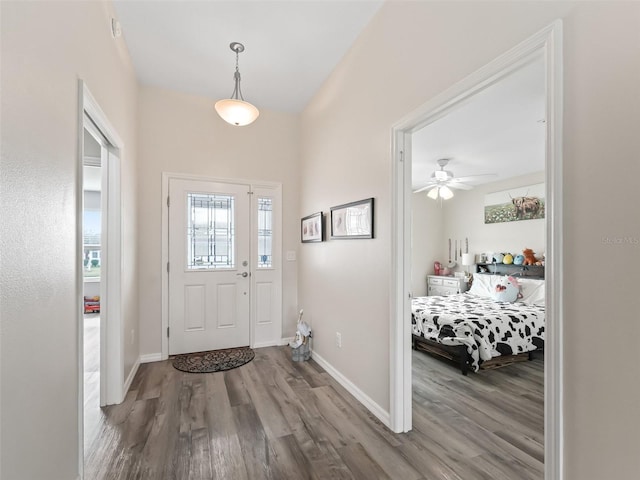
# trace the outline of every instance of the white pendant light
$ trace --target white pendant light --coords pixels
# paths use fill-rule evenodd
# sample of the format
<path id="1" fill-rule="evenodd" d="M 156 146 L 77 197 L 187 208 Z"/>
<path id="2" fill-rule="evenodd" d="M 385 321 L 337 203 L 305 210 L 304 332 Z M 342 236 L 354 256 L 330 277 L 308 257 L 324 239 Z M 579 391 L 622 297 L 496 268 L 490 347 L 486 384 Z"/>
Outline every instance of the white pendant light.
<path id="1" fill-rule="evenodd" d="M 257 108 L 250 103 L 245 101 L 242 95 L 240 83 L 241 79 L 238 64 L 239 53 L 244 52 L 244 47 L 241 43 L 235 42 L 230 43 L 230 49 L 236 53 L 236 69 L 234 75 L 235 86 L 231 98 L 220 100 L 215 104 L 215 108 L 220 117 L 228 123 L 237 126 L 245 126 L 250 124 L 258 118 L 259 112 Z"/>

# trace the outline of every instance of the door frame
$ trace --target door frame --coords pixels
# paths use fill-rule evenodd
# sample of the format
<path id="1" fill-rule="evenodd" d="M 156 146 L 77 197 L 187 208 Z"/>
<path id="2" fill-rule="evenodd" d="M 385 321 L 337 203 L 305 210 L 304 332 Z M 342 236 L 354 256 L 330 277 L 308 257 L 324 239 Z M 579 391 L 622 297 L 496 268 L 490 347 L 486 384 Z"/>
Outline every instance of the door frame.
<path id="1" fill-rule="evenodd" d="M 112 169 L 109 165 L 109 160 L 111 145 L 85 110 L 85 120 L 83 126 L 100 146 L 100 175 L 101 179 L 100 200 L 101 224 L 101 269 L 99 294 L 101 299 L 99 344 L 100 348 L 99 357 L 100 368 L 99 373 L 100 378 L 99 385 L 99 402 L 101 407 L 107 405 L 107 362 L 106 344 L 108 319 L 110 314 L 108 302 L 110 296 L 106 285 L 109 271 L 109 246 L 113 243 L 109 241 L 109 233 L 111 229 L 111 221 L 109 217 L 110 206 L 108 201 L 114 197 L 109 194 L 109 173 Z M 84 196 L 84 168 L 82 182 Z M 85 282 L 83 274 L 83 287 Z"/>
<path id="2" fill-rule="evenodd" d="M 101 259 L 105 273 L 106 281 L 101 280 L 101 317 L 100 346 L 101 350 L 100 371 L 100 405 L 121 403 L 124 399 L 124 352 L 121 303 L 122 293 L 122 252 L 121 205 L 121 181 L 120 176 L 121 164 L 125 152 L 124 143 L 83 80 L 78 79 L 78 97 L 76 183 L 76 252 L 83 252 L 83 179 L 85 114 L 109 144 L 106 148 L 107 153 L 101 155 L 103 187 L 101 204 L 107 206 L 107 219 L 101 223 L 107 226 L 107 231 L 102 233 L 101 244 Z M 82 256 L 78 255 L 76 266 L 77 329 L 78 369 L 78 402 L 79 470 L 83 475 L 84 467 L 84 318 L 83 299 L 84 285 Z"/>
<path id="3" fill-rule="evenodd" d="M 563 83 L 562 66 L 562 21 L 556 20 L 542 30 L 451 87 L 409 114 L 392 128 L 392 252 L 390 346 L 390 427 L 395 432 L 406 432 L 412 429 L 412 396 L 410 299 L 411 295 L 411 133 L 442 117 L 463 102 L 528 62 L 533 55 L 543 53 L 546 67 L 546 110 L 547 114 L 546 161 L 546 241 L 549 254 L 546 258 L 546 286 L 547 310 L 545 356 L 545 480 L 559 480 L 563 479 L 563 322 L 563 270 L 562 138 Z"/>
<path id="4" fill-rule="evenodd" d="M 162 304 L 161 309 L 161 360 L 169 359 L 169 343 L 167 333 L 169 325 L 169 276 L 167 270 L 167 265 L 169 261 L 169 208 L 167 199 L 169 198 L 169 184 L 171 179 L 189 180 L 220 183 L 245 184 L 250 187 L 255 196 L 256 190 L 267 190 L 275 192 L 274 215 L 274 240 L 272 245 L 273 253 L 273 262 L 277 265 L 279 288 L 279 305 L 273 323 L 279 339 L 273 342 L 264 342 L 256 343 L 256 329 L 255 320 L 256 316 L 254 292 L 255 288 L 256 270 L 255 259 L 251 260 L 250 305 L 250 347 L 254 348 L 279 344 L 282 333 L 282 217 L 282 183 L 234 178 L 226 178 L 170 172 L 162 172 L 161 202 L 162 206 L 161 221 L 162 240 L 161 251 Z M 250 211 L 251 225 L 250 232 L 253 237 L 253 232 L 255 212 L 253 212 L 254 201 L 252 197 Z M 254 251 L 257 239 L 251 238 L 250 245 L 250 255 L 254 256 Z"/>

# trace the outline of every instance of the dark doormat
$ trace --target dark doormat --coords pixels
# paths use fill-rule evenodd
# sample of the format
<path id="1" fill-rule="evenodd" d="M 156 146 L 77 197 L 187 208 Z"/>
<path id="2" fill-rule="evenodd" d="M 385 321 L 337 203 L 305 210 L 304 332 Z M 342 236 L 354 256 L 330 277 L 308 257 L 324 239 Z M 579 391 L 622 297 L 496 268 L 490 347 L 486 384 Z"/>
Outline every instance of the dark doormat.
<path id="1" fill-rule="evenodd" d="M 236 347 L 238 348 L 223 349 L 210 351 L 176 355 L 172 361 L 173 366 L 178 370 L 193 373 L 208 373 L 233 369 L 241 366 L 249 362 L 254 359 L 255 355 L 254 351 L 248 347 Z"/>

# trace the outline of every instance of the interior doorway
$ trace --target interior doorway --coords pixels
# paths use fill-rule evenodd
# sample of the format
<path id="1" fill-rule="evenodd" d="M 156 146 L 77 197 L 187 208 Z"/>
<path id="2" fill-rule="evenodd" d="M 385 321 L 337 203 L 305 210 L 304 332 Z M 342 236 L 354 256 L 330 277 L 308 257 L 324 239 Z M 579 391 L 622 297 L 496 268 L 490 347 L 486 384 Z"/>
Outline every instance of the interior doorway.
<path id="1" fill-rule="evenodd" d="M 85 415 L 85 399 L 99 421 L 102 417 L 100 408 L 105 405 L 122 403 L 127 386 L 124 380 L 124 355 L 121 303 L 122 289 L 122 221 L 120 186 L 121 157 L 124 150 L 124 144 L 84 82 L 78 80 L 78 160 L 76 249 L 78 256 L 76 268 L 77 281 L 78 395 L 78 461 L 79 471 L 83 472 L 85 456 L 85 447 L 92 439 L 85 437 L 86 427 L 90 429 L 92 420 Z M 97 388 L 90 388 L 85 398 L 85 363 L 87 363 L 87 373 L 93 373 L 92 377 L 99 380 Z M 92 322 L 94 336 L 85 338 L 85 324 Z M 86 311 L 93 310 L 93 317 L 85 323 L 85 296 L 89 297 Z M 94 276 L 85 290 L 85 273 Z M 93 232 L 85 237 L 85 222 Z M 90 211 L 85 221 L 85 202 Z M 85 342 L 89 357 L 85 360 Z"/>
<path id="2" fill-rule="evenodd" d="M 558 21 L 498 58 L 413 112 L 393 129 L 393 149 L 397 167 L 394 173 L 394 188 L 395 196 L 393 234 L 395 240 L 393 264 L 395 273 L 392 312 L 391 371 L 391 424 L 394 431 L 411 431 L 413 414 L 412 408 L 411 301 L 411 169 L 412 133 L 442 117 L 480 92 L 530 62 L 532 56 L 542 53 L 545 64 L 546 115 L 546 166 L 545 175 L 546 219 L 546 335 L 544 361 L 544 467 L 546 480 L 562 479 L 562 294 L 562 201 L 561 188 L 562 78 L 561 74 L 562 56 L 561 36 L 563 25 Z"/>
<path id="3" fill-rule="evenodd" d="M 530 246 L 541 260 L 545 252 L 545 224 L 543 209 L 519 219 L 508 195 L 525 195 L 544 203 L 546 125 L 545 67 L 542 52 L 537 52 L 528 63 L 457 105 L 441 117 L 412 134 L 412 246 L 411 251 L 413 416 L 416 429 L 440 428 L 449 434 L 441 437 L 440 444 L 455 461 L 448 462 L 447 467 L 463 478 L 470 467 L 478 477 L 491 450 L 490 462 L 500 463 L 505 476 L 520 476 L 515 458 L 527 467 L 527 478 L 544 480 L 544 294 L 544 268 L 515 266 L 512 259 Z M 495 286 L 508 282 L 508 273 L 524 294 L 512 303 L 496 301 Z M 505 252 L 508 264 L 481 263 L 480 257 L 494 256 L 493 252 Z M 485 207 L 486 199 L 494 199 L 496 192 L 509 192 L 500 200 L 500 207 Z M 463 463 L 472 456 L 471 467 Z"/>
<path id="4" fill-rule="evenodd" d="M 101 315 L 101 301 L 104 296 L 102 287 L 105 283 L 107 270 L 102 268 L 103 222 L 107 217 L 102 192 L 105 181 L 103 177 L 102 158 L 106 156 L 106 140 L 87 120 L 83 130 L 83 163 L 82 170 L 83 200 L 82 219 L 83 241 L 82 260 L 83 282 L 82 314 L 83 318 L 83 352 L 84 432 L 85 452 L 96 437 L 99 423 L 100 409 L 105 403 L 104 393 L 101 387 L 101 357 L 103 336 L 101 323 L 106 322 L 106 315 Z"/>

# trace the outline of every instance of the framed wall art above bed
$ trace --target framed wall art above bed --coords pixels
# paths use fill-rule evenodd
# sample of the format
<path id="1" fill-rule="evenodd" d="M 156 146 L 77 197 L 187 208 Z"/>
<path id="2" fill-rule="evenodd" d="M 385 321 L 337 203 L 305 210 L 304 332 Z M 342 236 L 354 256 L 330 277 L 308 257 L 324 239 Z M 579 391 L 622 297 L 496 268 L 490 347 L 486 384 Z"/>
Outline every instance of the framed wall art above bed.
<path id="1" fill-rule="evenodd" d="M 485 196 L 484 215 L 484 223 L 487 224 L 508 222 L 526 220 L 541 219 L 545 219 L 545 183 L 516 188 L 511 189 L 499 192 L 490 193 Z"/>

